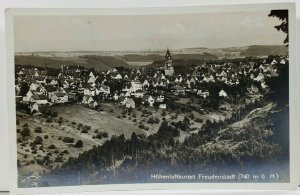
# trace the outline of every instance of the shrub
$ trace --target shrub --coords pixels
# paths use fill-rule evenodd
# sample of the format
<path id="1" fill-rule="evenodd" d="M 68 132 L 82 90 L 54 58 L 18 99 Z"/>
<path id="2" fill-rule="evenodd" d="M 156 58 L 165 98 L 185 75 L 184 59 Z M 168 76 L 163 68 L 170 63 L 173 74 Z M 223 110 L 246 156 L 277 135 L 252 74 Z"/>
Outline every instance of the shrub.
<path id="1" fill-rule="evenodd" d="M 74 138 L 68 137 L 64 137 L 62 141 L 66 143 L 74 143 Z"/>
<path id="2" fill-rule="evenodd" d="M 65 154 L 69 154 L 69 151 L 67 150 L 65 150 L 61 153 Z"/>
<path id="3" fill-rule="evenodd" d="M 31 130 L 29 128 L 25 127 L 24 127 L 21 133 L 21 135 L 25 137 L 30 136 L 30 134 Z"/>
<path id="4" fill-rule="evenodd" d="M 94 133 L 99 133 L 99 131 L 100 130 L 96 129 L 95 128 Z"/>
<path id="5" fill-rule="evenodd" d="M 20 133 L 21 131 L 21 129 L 17 129 L 17 133 Z"/>
<path id="6" fill-rule="evenodd" d="M 81 129 L 81 133 L 88 133 L 88 130 L 87 129 L 83 129 L 82 131 Z"/>
<path id="7" fill-rule="evenodd" d="M 40 127 L 36 127 L 34 131 L 36 133 L 42 133 L 42 128 Z"/>
<path id="8" fill-rule="evenodd" d="M 17 118 L 16 123 L 17 126 L 18 124 L 19 126 L 20 122 Z"/>
<path id="9" fill-rule="evenodd" d="M 108 136 L 108 133 L 104 132 L 99 132 L 96 136 L 96 138 L 100 139 L 105 138 L 109 137 Z"/>
<path id="10" fill-rule="evenodd" d="M 33 144 L 36 145 L 42 144 L 43 140 L 40 136 L 37 136 L 34 141 Z"/>
<path id="11" fill-rule="evenodd" d="M 44 139 L 48 139 L 48 135 L 46 135 L 45 134 Z"/>
<path id="12" fill-rule="evenodd" d="M 28 127 L 28 123 L 26 123 L 22 126 L 24 127 Z"/>
<path id="13" fill-rule="evenodd" d="M 59 138 L 58 136 L 58 140 L 62 140 L 62 139 L 61 135 Z"/>
<path id="14" fill-rule="evenodd" d="M 84 129 L 88 131 L 89 130 L 91 129 L 91 126 L 86 125 L 85 124 Z"/>
<path id="15" fill-rule="evenodd" d="M 150 117 L 147 122 L 147 123 L 152 124 L 156 123 L 157 124 L 160 122 L 159 118 L 155 117 Z"/>
<path id="16" fill-rule="evenodd" d="M 46 119 L 47 124 L 48 123 L 52 123 L 52 117 L 51 119 L 50 117 Z"/>
<path id="17" fill-rule="evenodd" d="M 53 144 L 49 146 L 48 149 L 55 149 L 57 147 Z"/>
<path id="18" fill-rule="evenodd" d="M 57 156 L 59 157 L 56 157 L 54 161 L 57 162 L 61 162 L 62 164 L 63 160 L 61 156 Z"/>
<path id="19" fill-rule="evenodd" d="M 199 118 L 195 118 L 195 122 L 202 123 L 203 123 L 203 119 Z"/>
<path id="20" fill-rule="evenodd" d="M 83 142 L 80 140 L 79 140 L 75 143 L 74 147 L 78 148 L 82 148 L 83 146 Z"/>

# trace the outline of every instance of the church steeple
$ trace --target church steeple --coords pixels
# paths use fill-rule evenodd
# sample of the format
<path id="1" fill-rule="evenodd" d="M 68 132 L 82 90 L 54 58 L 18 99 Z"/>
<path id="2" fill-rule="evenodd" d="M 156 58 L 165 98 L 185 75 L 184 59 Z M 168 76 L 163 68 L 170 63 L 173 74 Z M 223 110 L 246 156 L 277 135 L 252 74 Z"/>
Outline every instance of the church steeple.
<path id="1" fill-rule="evenodd" d="M 165 55 L 165 65 L 164 69 L 165 71 L 165 75 L 172 76 L 173 76 L 174 72 L 174 70 L 172 62 L 172 58 L 170 52 L 170 51 L 168 48 Z"/>
<path id="2" fill-rule="evenodd" d="M 166 60 L 172 60 L 171 55 L 169 50 L 168 48 L 165 56 Z"/>

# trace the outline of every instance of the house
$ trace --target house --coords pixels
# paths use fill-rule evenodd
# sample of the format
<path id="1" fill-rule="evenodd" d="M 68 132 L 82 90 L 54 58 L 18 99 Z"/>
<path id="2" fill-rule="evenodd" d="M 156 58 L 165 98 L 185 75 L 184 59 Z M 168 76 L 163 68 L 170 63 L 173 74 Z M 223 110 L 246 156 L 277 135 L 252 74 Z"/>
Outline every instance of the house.
<path id="1" fill-rule="evenodd" d="M 156 97 L 156 102 L 163 102 L 164 100 L 164 96 L 162 95 L 158 95 L 160 96 Z"/>
<path id="2" fill-rule="evenodd" d="M 166 109 L 166 104 L 161 104 L 160 103 L 159 108 L 164 109 Z"/>
<path id="3" fill-rule="evenodd" d="M 197 91 L 197 95 L 198 95 L 204 98 L 210 97 L 209 96 L 210 94 L 208 90 L 202 91 L 203 90 L 199 90 Z"/>
<path id="4" fill-rule="evenodd" d="M 25 101 L 25 102 L 29 101 L 32 96 L 36 94 L 35 91 L 30 90 L 25 94 L 27 95 L 23 97 L 23 101 Z"/>
<path id="5" fill-rule="evenodd" d="M 92 107 L 95 108 L 99 105 L 97 101 L 93 101 L 95 102 L 92 102 Z"/>
<path id="6" fill-rule="evenodd" d="M 139 90 L 142 90 L 143 88 L 143 86 L 141 82 L 137 80 L 133 80 L 135 81 L 131 81 L 130 93 L 131 92 L 135 92 Z"/>
<path id="7" fill-rule="evenodd" d="M 171 90 L 171 91 L 176 93 L 177 94 L 181 93 L 184 94 L 185 92 L 185 88 L 183 86 L 179 85 L 176 85 L 172 87 Z"/>
<path id="8" fill-rule="evenodd" d="M 96 94 L 98 95 L 100 93 L 110 94 L 110 87 L 103 84 L 102 84 L 99 89 L 96 89 Z"/>
<path id="9" fill-rule="evenodd" d="M 223 90 L 222 89 L 219 93 L 219 96 L 222 97 L 227 97 L 227 93 Z"/>
<path id="10" fill-rule="evenodd" d="M 45 85 L 44 87 L 45 89 L 45 93 L 47 97 L 48 100 L 51 100 L 51 98 L 56 91 L 57 93 L 57 88 L 52 85 L 48 84 L 50 85 Z"/>
<path id="11" fill-rule="evenodd" d="M 137 90 L 137 91 L 130 94 L 137 98 L 142 98 L 144 96 L 145 92 L 142 90 Z M 126 93 L 125 96 L 127 95 Z M 128 93 L 128 92 L 127 91 L 127 93 Z"/>
<path id="12" fill-rule="evenodd" d="M 39 111 L 39 105 L 36 103 L 30 103 L 29 107 L 30 111 L 30 113 L 34 113 Z"/>
<path id="13" fill-rule="evenodd" d="M 84 88 L 84 95 L 95 96 L 96 94 L 96 90 L 94 88 L 90 87 L 88 88 Z"/>
<path id="14" fill-rule="evenodd" d="M 127 101 L 128 98 L 126 97 L 120 97 L 119 100 L 120 104 L 125 105 Z"/>
<path id="15" fill-rule="evenodd" d="M 153 105 L 155 102 L 154 98 L 150 95 L 147 95 L 143 97 L 142 102 L 144 104 L 147 102 L 152 108 L 153 106 Z"/>
<path id="16" fill-rule="evenodd" d="M 118 101 L 119 97 L 117 93 L 115 93 L 113 97 L 114 101 Z"/>
<path id="17" fill-rule="evenodd" d="M 255 86 L 252 84 L 250 88 L 247 88 L 247 91 L 251 94 L 255 94 L 259 92 L 259 89 Z"/>
<path id="18" fill-rule="evenodd" d="M 48 102 L 47 97 L 44 95 L 40 95 L 34 94 L 36 95 L 32 95 L 29 100 L 31 102 L 39 104 L 47 104 Z"/>
<path id="19" fill-rule="evenodd" d="M 88 79 L 87 83 L 95 83 L 96 79 L 96 78 L 92 76 Z M 91 73 L 92 73 L 92 72 L 91 71 Z"/>
<path id="20" fill-rule="evenodd" d="M 51 102 L 56 103 L 64 103 L 68 102 L 68 95 L 69 94 L 60 92 L 56 92 L 52 95 L 51 100 Z"/>
<path id="21" fill-rule="evenodd" d="M 35 91 L 37 89 L 38 85 L 34 83 L 31 83 L 30 88 L 30 90 Z"/>
<path id="22" fill-rule="evenodd" d="M 88 95 L 84 95 L 82 99 L 82 103 L 85 104 L 89 104 L 93 102 L 94 100 L 92 96 Z"/>
<path id="23" fill-rule="evenodd" d="M 122 78 L 121 74 L 117 74 L 115 77 L 112 77 L 117 80 L 123 79 Z"/>
<path id="24" fill-rule="evenodd" d="M 135 103 L 133 99 L 132 98 L 128 98 L 125 104 L 126 107 L 129 108 L 135 108 Z"/>
<path id="25" fill-rule="evenodd" d="M 277 64 L 278 63 L 275 58 L 274 60 L 273 58 L 273 62 L 272 60 L 271 65 Z"/>
<path id="26" fill-rule="evenodd" d="M 143 86 L 143 87 L 147 87 L 145 86 L 149 87 L 149 83 L 147 79 L 145 81 L 144 79 Z"/>

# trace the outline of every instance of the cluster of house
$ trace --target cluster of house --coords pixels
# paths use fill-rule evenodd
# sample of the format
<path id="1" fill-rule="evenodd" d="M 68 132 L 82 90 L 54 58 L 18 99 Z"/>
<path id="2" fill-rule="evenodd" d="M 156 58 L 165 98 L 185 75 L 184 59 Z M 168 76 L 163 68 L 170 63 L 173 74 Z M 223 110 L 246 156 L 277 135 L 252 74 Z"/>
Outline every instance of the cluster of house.
<path id="1" fill-rule="evenodd" d="M 287 64 L 287 58 L 268 58 L 259 63 L 255 62 L 225 63 L 214 63 L 191 66 L 173 66 L 170 51 L 167 49 L 165 65 L 163 67 L 146 69 L 145 68 L 131 69 L 127 69 L 123 67 L 117 67 L 105 72 L 99 72 L 86 69 L 82 66 L 66 66 L 62 65 L 61 69 L 57 75 L 51 75 L 47 74 L 47 69 L 29 68 L 22 66 L 16 67 L 16 82 L 15 89 L 17 102 L 23 102 L 28 103 L 31 112 L 38 111 L 38 106 L 73 102 L 90 105 L 92 107 L 97 107 L 100 101 L 115 101 L 129 108 L 135 108 L 137 102 L 151 106 L 157 105 L 160 109 L 165 109 L 167 106 L 165 102 L 165 96 L 168 92 L 174 95 L 184 94 L 188 92 L 203 98 L 209 97 L 210 93 L 206 85 L 217 82 L 229 86 L 239 85 L 240 79 L 246 79 L 254 83 L 258 83 L 262 89 L 268 88 L 265 79 L 268 77 L 276 76 L 277 72 L 274 64 Z M 252 84 L 248 89 L 249 93 L 255 94 L 259 92 L 258 88 Z M 219 93 L 219 97 L 226 97 L 230 94 L 223 89 Z"/>

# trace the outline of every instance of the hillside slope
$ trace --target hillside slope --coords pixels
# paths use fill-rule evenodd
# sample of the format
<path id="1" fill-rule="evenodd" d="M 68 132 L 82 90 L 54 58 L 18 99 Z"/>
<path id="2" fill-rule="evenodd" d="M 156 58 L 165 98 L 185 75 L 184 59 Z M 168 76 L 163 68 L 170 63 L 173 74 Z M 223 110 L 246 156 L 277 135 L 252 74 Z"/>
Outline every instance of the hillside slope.
<path id="1" fill-rule="evenodd" d="M 129 65 L 124 61 L 114 57 L 110 56 L 104 56 L 88 55 L 76 57 L 53 57 L 25 55 L 15 55 L 15 64 L 22 65 L 30 65 L 38 67 L 44 67 L 45 65 L 49 68 L 60 68 L 62 64 L 67 65 L 82 65 L 86 67 L 87 68 L 94 68 L 97 70 L 102 71 L 106 71 L 117 66 L 129 67 Z"/>

